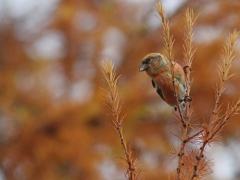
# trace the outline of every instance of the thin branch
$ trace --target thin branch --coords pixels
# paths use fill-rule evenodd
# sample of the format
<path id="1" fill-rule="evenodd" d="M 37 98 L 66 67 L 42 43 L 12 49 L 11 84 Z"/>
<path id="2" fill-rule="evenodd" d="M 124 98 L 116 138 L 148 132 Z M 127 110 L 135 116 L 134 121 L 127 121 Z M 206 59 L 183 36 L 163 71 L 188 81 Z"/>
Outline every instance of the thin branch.
<path id="1" fill-rule="evenodd" d="M 141 171 L 141 170 L 137 169 L 136 167 L 138 163 L 138 160 L 136 156 L 136 152 L 132 150 L 128 150 L 127 147 L 126 142 L 125 142 L 122 130 L 123 121 L 125 117 L 125 116 L 121 115 L 122 105 L 118 93 L 117 83 L 119 76 L 117 78 L 114 66 L 111 60 L 106 59 L 102 62 L 103 70 L 104 71 L 102 71 L 108 86 L 108 91 L 104 90 L 106 94 L 105 98 L 107 103 L 107 106 L 110 111 L 112 115 L 112 119 L 113 127 L 117 132 L 118 136 L 119 136 L 122 147 L 124 151 L 125 157 L 124 159 L 128 166 L 126 174 L 128 180 L 137 180 Z"/>
<path id="2" fill-rule="evenodd" d="M 205 147 L 210 143 L 215 141 L 216 143 L 217 139 L 216 136 L 223 128 L 226 124 L 233 116 L 238 114 L 240 110 L 240 97 L 236 103 L 232 103 L 232 106 L 228 107 L 224 115 L 220 116 L 221 110 L 221 105 L 219 105 L 221 96 L 222 94 L 225 90 L 227 86 L 228 81 L 232 76 L 232 74 L 229 74 L 229 70 L 231 66 L 235 56 L 234 54 L 234 50 L 236 46 L 236 41 L 239 36 L 239 32 L 235 31 L 234 29 L 233 33 L 229 33 L 228 41 L 224 44 L 223 49 L 223 53 L 221 56 L 221 60 L 218 65 L 218 72 L 220 81 L 218 85 L 214 88 L 215 94 L 215 104 L 210 119 L 209 124 L 203 124 L 202 127 L 204 131 L 203 131 L 201 139 L 202 139 L 202 144 L 196 157 L 196 162 L 193 169 L 191 176 L 191 180 L 193 180 L 201 175 L 201 169 L 199 165 L 204 157 L 204 155 Z"/>
<path id="3" fill-rule="evenodd" d="M 175 65 L 173 49 L 174 41 L 173 35 L 170 34 L 170 24 L 166 17 L 162 4 L 159 2 L 155 4 L 155 7 L 158 12 L 159 16 L 160 15 L 162 23 L 162 32 L 163 36 L 162 39 L 164 46 L 167 58 L 170 63 L 169 63 L 168 67 L 171 72 L 172 81 L 174 90 L 174 95 L 177 103 L 177 107 L 180 117 L 180 121 L 184 127 L 186 124 L 184 121 L 183 115 L 181 110 L 179 101 L 177 97 L 177 94 L 175 84 Z"/>
<path id="4" fill-rule="evenodd" d="M 192 9 L 188 8 L 185 12 L 184 18 L 185 22 L 184 37 L 184 42 L 183 46 L 184 52 L 183 51 L 184 58 L 183 60 L 185 65 L 184 68 L 185 73 L 186 89 L 186 107 L 184 116 L 184 121 L 186 125 L 187 126 L 183 126 L 183 131 L 181 139 L 181 144 L 178 155 L 179 157 L 177 171 L 176 179 L 179 180 L 181 179 L 183 173 L 182 168 L 183 167 L 185 163 L 184 162 L 185 148 L 187 143 L 192 139 L 199 135 L 202 132 L 200 131 L 196 134 L 190 137 L 188 135 L 188 130 L 191 125 L 189 124 L 191 116 L 193 112 L 193 110 L 191 110 L 190 101 L 190 90 L 192 82 L 190 79 L 191 67 L 193 61 L 194 55 L 196 49 L 193 48 L 193 39 L 194 33 L 193 31 L 194 27 L 197 17 L 195 17 Z"/>

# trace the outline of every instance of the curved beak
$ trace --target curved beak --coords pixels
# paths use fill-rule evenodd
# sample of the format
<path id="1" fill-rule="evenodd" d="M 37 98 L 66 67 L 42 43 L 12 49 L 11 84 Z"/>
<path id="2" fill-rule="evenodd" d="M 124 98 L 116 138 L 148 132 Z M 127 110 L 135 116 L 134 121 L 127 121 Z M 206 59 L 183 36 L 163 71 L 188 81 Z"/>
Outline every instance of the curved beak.
<path id="1" fill-rule="evenodd" d="M 148 69 L 148 65 L 146 64 L 144 64 L 142 63 L 139 68 L 139 72 L 146 71 L 144 70 Z"/>

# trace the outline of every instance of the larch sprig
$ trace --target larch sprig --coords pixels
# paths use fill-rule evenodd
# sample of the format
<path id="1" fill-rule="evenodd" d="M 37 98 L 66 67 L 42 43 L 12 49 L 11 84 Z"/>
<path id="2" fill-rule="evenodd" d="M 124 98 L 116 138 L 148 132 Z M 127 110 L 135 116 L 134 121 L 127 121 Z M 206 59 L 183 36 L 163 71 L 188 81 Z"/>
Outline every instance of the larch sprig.
<path id="1" fill-rule="evenodd" d="M 114 66 L 111 60 L 107 59 L 102 62 L 103 69 L 103 73 L 108 86 L 108 91 L 104 90 L 105 94 L 106 94 L 105 98 L 106 100 L 107 106 L 112 116 L 112 120 L 113 126 L 116 131 L 118 134 L 123 150 L 124 150 L 125 158 L 120 158 L 122 159 L 126 162 L 127 166 L 126 177 L 127 175 L 128 180 L 137 180 L 139 177 L 140 170 L 136 167 L 138 163 L 138 160 L 136 154 L 137 153 L 132 150 L 128 150 L 127 147 L 123 134 L 123 121 L 125 116 L 121 116 L 122 107 L 122 103 L 121 103 L 118 91 L 117 83 L 119 76 L 116 76 L 116 74 Z"/>
<path id="2" fill-rule="evenodd" d="M 179 100 L 178 102 L 177 94 L 175 86 L 175 75 L 174 68 L 175 64 L 174 57 L 173 49 L 174 41 L 173 35 L 170 34 L 170 25 L 169 21 L 166 17 L 166 15 L 164 11 L 163 6 L 160 2 L 159 2 L 155 4 L 155 7 L 158 12 L 159 16 L 160 15 L 162 23 L 162 35 L 163 33 L 162 39 L 166 53 L 166 56 L 169 61 L 169 66 L 171 73 L 173 86 L 174 90 L 174 94 L 176 99 L 178 112 L 179 112 L 180 117 L 179 119 L 182 124 L 182 126 L 186 127 L 186 123 L 184 121 L 183 114 L 181 110 Z"/>
<path id="3" fill-rule="evenodd" d="M 188 143 L 194 138 L 200 134 L 198 131 L 195 135 L 189 136 L 188 134 L 188 130 L 190 126 L 191 128 L 190 122 L 191 116 L 193 112 L 190 105 L 191 97 L 190 99 L 191 81 L 190 76 L 191 70 L 191 66 L 193 61 L 195 50 L 193 46 L 193 38 L 194 34 L 193 30 L 195 25 L 196 19 L 192 9 L 188 8 L 187 9 L 184 14 L 185 27 L 183 33 L 184 31 L 183 40 L 184 41 L 183 48 L 184 49 L 183 54 L 184 58 L 183 59 L 184 63 L 184 67 L 186 83 L 187 86 L 186 91 L 186 107 L 184 117 L 184 121 L 187 125 L 183 127 L 181 139 L 181 143 L 180 148 L 178 154 L 179 159 L 178 162 L 177 172 L 176 179 L 178 180 L 182 179 L 183 174 L 188 174 L 185 163 L 186 156 L 185 149 L 187 143 Z"/>
<path id="4" fill-rule="evenodd" d="M 229 74 L 229 71 L 235 56 L 234 51 L 234 50 L 236 46 L 236 41 L 239 36 L 239 31 L 238 33 L 235 29 L 233 32 L 229 34 L 228 40 L 226 42 L 223 47 L 223 53 L 221 57 L 220 61 L 218 65 L 218 73 L 220 81 L 216 86 L 214 90 L 215 90 L 215 105 L 213 109 L 209 123 L 209 124 L 204 123 L 202 126 L 203 132 L 200 138 L 201 142 L 201 146 L 199 149 L 199 151 L 196 156 L 196 160 L 191 176 L 191 180 L 198 179 L 198 178 L 201 174 L 201 168 L 199 167 L 201 162 L 204 157 L 204 154 L 206 146 L 210 144 L 210 143 L 217 142 L 219 137 L 216 136 L 221 132 L 223 128 L 227 123 L 233 116 L 238 114 L 240 110 L 240 98 L 235 102 L 231 103 L 226 110 L 222 116 L 221 114 L 222 110 L 222 106 L 220 104 L 219 106 L 221 96 L 222 94 L 225 90 L 227 86 L 228 81 L 233 75 L 234 74 Z"/>

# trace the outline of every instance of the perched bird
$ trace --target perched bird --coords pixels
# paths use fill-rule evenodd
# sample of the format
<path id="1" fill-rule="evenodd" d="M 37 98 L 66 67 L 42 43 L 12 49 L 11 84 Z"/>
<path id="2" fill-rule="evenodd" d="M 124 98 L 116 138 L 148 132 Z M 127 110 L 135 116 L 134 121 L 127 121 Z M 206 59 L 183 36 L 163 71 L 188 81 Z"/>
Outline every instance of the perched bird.
<path id="1" fill-rule="evenodd" d="M 175 96 L 174 95 L 174 87 L 175 85 L 175 89 L 178 101 L 180 102 L 180 107 L 182 112 L 185 108 L 185 103 L 186 87 L 185 74 L 183 68 L 177 63 L 174 64 L 174 85 L 173 87 L 173 84 L 171 70 L 169 64 L 170 63 L 167 58 L 162 55 L 158 53 L 150 53 L 144 57 L 139 68 L 139 71 L 146 71 L 147 75 L 151 78 L 152 78 L 152 84 L 161 98 L 168 104 L 173 107 L 176 111 L 177 109 L 177 101 Z"/>

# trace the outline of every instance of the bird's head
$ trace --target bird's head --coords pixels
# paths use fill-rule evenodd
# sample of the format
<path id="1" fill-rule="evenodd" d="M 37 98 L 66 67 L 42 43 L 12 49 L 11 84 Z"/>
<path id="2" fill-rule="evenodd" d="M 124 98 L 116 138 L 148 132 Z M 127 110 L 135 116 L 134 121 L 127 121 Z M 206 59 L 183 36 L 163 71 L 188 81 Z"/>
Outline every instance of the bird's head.
<path id="1" fill-rule="evenodd" d="M 168 60 L 164 56 L 159 53 L 151 53 L 147 55 L 143 58 L 143 59 L 139 68 L 139 72 L 146 71 L 148 75 L 149 74 L 153 74 L 151 75 L 158 73 L 159 70 L 164 67 L 168 64 Z"/>

